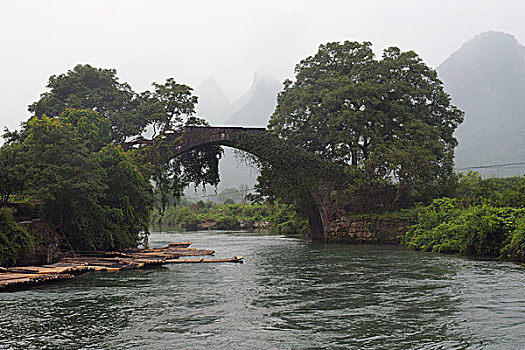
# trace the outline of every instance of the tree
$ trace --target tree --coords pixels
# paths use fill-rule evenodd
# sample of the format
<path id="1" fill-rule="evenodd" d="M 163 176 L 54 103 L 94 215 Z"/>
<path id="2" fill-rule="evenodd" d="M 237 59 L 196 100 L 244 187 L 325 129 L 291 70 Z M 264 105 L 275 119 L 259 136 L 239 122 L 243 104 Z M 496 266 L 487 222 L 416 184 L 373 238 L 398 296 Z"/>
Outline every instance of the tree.
<path id="1" fill-rule="evenodd" d="M 380 202 L 373 204 L 380 207 L 407 206 L 415 200 L 428 200 L 446 185 L 453 174 L 453 150 L 457 143 L 452 133 L 462 120 L 463 113 L 450 104 L 450 98 L 444 91 L 435 71 L 430 68 L 412 51 L 403 52 L 394 47 L 384 50 L 381 60 L 375 59 L 369 42 L 360 43 L 347 41 L 343 43 L 330 43 L 320 46 L 318 53 L 301 61 L 295 68 L 296 81 L 285 80 L 284 90 L 279 94 L 277 107 L 267 127 L 278 136 L 328 161 L 344 165 L 347 169 L 347 178 L 338 180 L 346 183 L 353 194 L 360 193 L 366 198 L 374 191 L 381 189 Z"/>
<path id="2" fill-rule="evenodd" d="M 102 181 L 106 189 L 99 200 L 99 205 L 104 208 L 105 227 L 107 240 L 107 246 L 112 248 L 133 247 L 139 243 L 147 244 L 150 217 L 154 204 L 153 189 L 148 178 L 143 175 L 133 160 L 120 146 L 108 145 L 100 150 L 96 155 L 97 164 L 102 169 Z"/>
<path id="3" fill-rule="evenodd" d="M 20 148 L 25 173 L 28 177 L 26 190 L 42 203 L 42 217 L 57 228 L 69 246 L 76 249 L 111 249 L 135 246 L 146 241 L 150 214 L 154 204 L 155 195 L 159 195 L 163 204 L 167 203 L 168 193 L 178 197 L 189 183 L 215 185 L 219 182 L 218 162 L 223 150 L 218 146 L 213 145 L 196 148 L 179 157 L 174 157 L 171 145 L 181 136 L 184 126 L 208 125 L 205 120 L 195 117 L 196 96 L 192 96 L 192 89 L 170 78 L 163 84 L 153 83 L 154 90 L 139 94 L 133 91 L 128 83 L 119 83 L 115 69 L 102 69 L 84 65 L 78 65 L 64 74 L 50 76 L 48 85 L 49 91 L 42 94 L 40 99 L 28 107 L 35 115 L 23 124 L 20 131 L 5 131 L 6 146 L 1 155 L 7 160 L 0 165 L 6 168 L 0 177 L 0 184 L 3 198 L 8 198 L 9 194 L 23 187 L 13 180 L 24 180 L 23 176 L 12 178 L 18 171 L 12 160 Z M 151 128 L 154 134 L 152 140 L 145 140 L 143 134 Z"/>
<path id="4" fill-rule="evenodd" d="M 5 143 L 0 149 L 0 204 L 4 204 L 8 202 L 11 194 L 21 193 L 26 187 L 27 172 L 23 162 L 23 156 L 19 145 Z"/>
<path id="5" fill-rule="evenodd" d="M 195 106 L 199 99 L 192 95 L 192 88 L 178 83 L 172 78 L 168 78 L 164 84 L 152 83 L 155 88 L 152 92 L 148 91 L 141 94 L 143 102 L 141 106 L 141 113 L 148 116 L 148 123 L 152 126 L 154 144 L 142 153 L 138 152 L 143 162 L 152 162 L 156 165 L 151 167 L 151 178 L 154 182 L 161 202 L 162 211 L 167 204 L 170 195 L 177 199 L 181 196 L 183 189 L 193 182 L 195 186 L 208 184 L 215 185 L 219 183 L 218 163 L 223 152 L 220 146 L 208 145 L 193 149 L 177 157 L 173 157 L 171 147 L 165 147 L 165 141 L 176 141 L 185 126 L 205 126 L 210 125 L 203 119 L 195 117 Z"/>
<path id="6" fill-rule="evenodd" d="M 24 159 L 27 166 L 30 179 L 29 184 L 29 191 L 33 196 L 41 201 L 41 215 L 45 221 L 55 226 L 69 247 L 82 249 L 95 249 L 103 246 L 104 234 L 104 229 L 102 217 L 103 209 L 100 205 L 99 201 L 106 188 L 102 182 L 101 173 L 92 154 L 86 146 L 85 142 L 69 123 L 64 122 L 58 118 L 49 118 L 45 116 L 41 118 L 33 118 L 28 122 L 29 134 L 21 145 L 24 150 Z"/>
<path id="7" fill-rule="evenodd" d="M 31 236 L 28 231 L 18 224 L 13 215 L 14 209 L 6 207 L 0 207 L 0 266 L 8 266 L 16 264 L 18 259 L 24 256 L 24 254 L 31 250 L 34 244 Z"/>
<path id="8" fill-rule="evenodd" d="M 153 83 L 154 90 L 137 93 L 126 83 L 120 83 L 116 75 L 116 70 L 95 68 L 89 65 L 78 65 L 65 74 L 51 76 L 47 87 L 51 90 L 42 94 L 40 99 L 28 107 L 37 116 L 59 117 L 70 123 L 84 138 L 90 151 L 97 151 L 111 142 L 122 146 L 133 159 L 144 175 L 152 180 L 164 206 L 170 194 L 178 198 L 188 183 L 216 185 L 219 181 L 218 161 L 222 154 L 222 148 L 214 145 L 197 148 L 175 159 L 165 144 L 168 139 L 176 139 L 185 126 L 208 125 L 205 120 L 195 117 L 195 106 L 199 99 L 192 95 L 192 88 L 178 83 L 172 78 L 168 78 L 164 84 Z M 11 140 L 21 142 L 28 134 L 28 125 L 24 124 L 21 132 L 6 132 L 6 136 Z M 144 135 L 147 130 L 153 131 L 152 139 L 145 140 Z"/>
<path id="9" fill-rule="evenodd" d="M 90 109 L 80 109 L 68 108 L 58 116 L 60 120 L 65 123 L 69 123 L 86 143 L 87 148 L 92 152 L 97 151 L 111 142 L 111 125 L 110 120 L 94 110 Z"/>
<path id="10" fill-rule="evenodd" d="M 101 116 L 111 119 L 111 138 L 118 143 L 124 142 L 127 137 L 140 135 L 147 125 L 148 119 L 138 113 L 138 108 L 141 102 L 137 93 L 133 91 L 130 85 L 126 83 L 119 83 L 115 69 L 109 69 L 95 68 L 89 65 L 78 65 L 64 74 L 50 76 L 47 87 L 51 90 L 42 94 L 39 100 L 30 105 L 28 109 L 37 116 L 58 116 L 68 108 L 83 109 L 91 109 L 97 111 Z"/>
<path id="11" fill-rule="evenodd" d="M 148 119 L 153 128 L 153 136 L 163 135 L 167 132 L 176 130 L 183 126 L 185 121 L 182 116 L 191 117 L 195 112 L 195 106 L 199 99 L 191 94 L 193 89 L 183 84 L 179 84 L 172 78 L 168 78 L 165 84 L 152 83 L 155 88 L 153 92 L 147 91 L 140 96 L 144 99 L 144 106 L 141 111 L 148 116 Z"/>
<path id="12" fill-rule="evenodd" d="M 99 134 L 86 133 L 82 119 L 89 118 L 95 125 L 99 117 L 97 113 L 91 110 L 84 111 L 68 110 L 65 116 L 57 118 L 50 118 L 46 116 L 32 118 L 28 123 L 28 136 L 20 145 L 24 153 L 24 159 L 29 176 L 29 191 L 42 202 L 41 213 L 43 219 L 55 226 L 69 248 L 85 250 L 92 249 L 97 250 L 133 247 L 146 241 L 150 215 L 154 203 L 151 183 L 140 172 L 137 166 L 121 147 L 110 144 L 100 149 L 93 147 L 93 141 L 98 139 Z"/>

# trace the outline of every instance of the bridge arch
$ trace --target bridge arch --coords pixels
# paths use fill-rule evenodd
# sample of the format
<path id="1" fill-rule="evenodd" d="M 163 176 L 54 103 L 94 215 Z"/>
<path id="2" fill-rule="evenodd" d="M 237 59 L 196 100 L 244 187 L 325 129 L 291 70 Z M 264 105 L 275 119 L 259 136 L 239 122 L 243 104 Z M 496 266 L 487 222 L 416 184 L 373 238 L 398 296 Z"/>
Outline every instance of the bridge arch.
<path id="1" fill-rule="evenodd" d="M 230 147 L 250 153 L 257 157 L 262 157 L 266 161 L 272 162 L 271 158 L 264 154 L 255 147 L 251 147 L 239 142 L 236 136 L 242 134 L 263 134 L 268 131 L 264 128 L 225 127 L 186 126 L 181 133 L 168 134 L 165 141 L 169 146 L 171 150 L 170 155 L 175 157 L 196 148 L 207 145 L 217 145 Z M 327 215 L 323 215 L 326 210 L 319 210 L 324 208 L 321 202 L 317 200 L 318 196 L 311 195 L 316 203 L 315 207 L 307 208 L 306 213 L 310 226 L 311 238 L 317 240 L 325 240 L 325 228 L 329 224 Z M 278 159 L 272 159 L 277 161 Z M 278 155 L 273 156 L 278 157 Z"/>
<path id="2" fill-rule="evenodd" d="M 259 156 L 234 140 L 234 136 L 242 133 L 257 134 L 262 134 L 268 131 L 264 128 L 223 127 L 186 126 L 181 134 L 174 134 L 166 141 L 172 145 L 173 157 L 205 145 L 218 145 L 232 147 Z"/>

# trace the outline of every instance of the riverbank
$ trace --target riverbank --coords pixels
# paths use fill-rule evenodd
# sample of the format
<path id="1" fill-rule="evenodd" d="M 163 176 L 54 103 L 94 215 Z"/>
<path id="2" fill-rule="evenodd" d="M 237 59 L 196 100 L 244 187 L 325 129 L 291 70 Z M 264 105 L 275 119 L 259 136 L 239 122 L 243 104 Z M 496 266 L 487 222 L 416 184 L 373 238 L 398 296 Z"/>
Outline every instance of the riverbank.
<path id="1" fill-rule="evenodd" d="M 376 214 L 367 214 L 343 216 L 331 222 L 325 234 L 325 239 L 327 243 L 348 244 L 388 244 L 401 245 L 409 249 L 427 252 L 461 255 L 484 259 L 497 259 L 518 262 L 525 262 L 525 209 L 517 207 L 492 205 L 487 203 L 475 203 L 467 205 L 461 203 L 458 198 L 441 198 L 435 200 L 429 206 L 412 208 L 407 211 Z"/>

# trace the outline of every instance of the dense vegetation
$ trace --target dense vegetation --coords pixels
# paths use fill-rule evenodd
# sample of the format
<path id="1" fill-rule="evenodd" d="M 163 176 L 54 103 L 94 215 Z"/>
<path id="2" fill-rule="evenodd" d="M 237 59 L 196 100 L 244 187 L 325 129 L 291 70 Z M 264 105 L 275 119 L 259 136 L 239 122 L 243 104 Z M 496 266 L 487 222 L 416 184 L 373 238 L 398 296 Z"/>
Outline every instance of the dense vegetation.
<path id="1" fill-rule="evenodd" d="M 13 210 L 6 207 L 0 207 L 0 266 L 12 265 L 16 263 L 18 259 L 31 249 L 33 243 L 29 234 L 29 233 L 16 222 L 13 216 Z"/>
<path id="2" fill-rule="evenodd" d="M 204 229 L 227 230 L 262 228 L 266 228 L 277 234 L 290 235 L 301 235 L 305 236 L 308 232 L 308 224 L 306 218 L 299 215 L 295 209 L 291 206 L 280 204 L 261 204 L 249 203 L 245 205 L 232 203 L 219 204 L 219 203 L 199 201 L 197 202 L 187 202 L 182 205 L 168 208 L 162 216 L 158 211 L 153 215 L 152 224 L 155 229 L 168 229 L 191 230 Z"/>
<path id="3" fill-rule="evenodd" d="M 405 244 L 412 249 L 445 253 L 455 253 L 488 257 L 496 257 L 518 261 L 525 261 L 525 178 L 519 177 L 500 179 L 493 178 L 484 180 L 478 174 L 471 173 L 461 177 L 458 185 L 456 198 L 442 198 L 434 200 L 432 204 L 420 211 L 417 224 L 412 227 L 407 234 Z"/>
<path id="4" fill-rule="evenodd" d="M 169 194 L 178 198 L 188 182 L 218 184 L 217 164 L 222 151 L 217 146 L 203 147 L 174 160 L 168 151 L 160 152 L 159 148 L 166 136 L 177 132 L 186 125 L 205 125 L 204 121 L 194 117 L 194 108 L 198 98 L 191 94 L 191 89 L 168 78 L 165 84 L 153 84 L 154 90 L 136 94 L 128 84 L 118 82 L 115 70 L 94 68 L 88 65 L 78 65 L 72 71 L 49 78 L 48 91 L 28 109 L 35 114 L 18 131 L 6 131 L 4 135 L 5 143 L 0 149 L 0 204 L 5 204 L 13 193 L 29 195 L 38 206 L 40 218 L 54 227 L 65 248 L 84 250 L 118 249 L 146 243 L 151 213 L 158 197 L 164 205 Z M 143 135 L 149 129 L 153 134 L 152 140 L 144 142 Z M 6 239 L 0 242 L 0 250 L 10 246 Z"/>

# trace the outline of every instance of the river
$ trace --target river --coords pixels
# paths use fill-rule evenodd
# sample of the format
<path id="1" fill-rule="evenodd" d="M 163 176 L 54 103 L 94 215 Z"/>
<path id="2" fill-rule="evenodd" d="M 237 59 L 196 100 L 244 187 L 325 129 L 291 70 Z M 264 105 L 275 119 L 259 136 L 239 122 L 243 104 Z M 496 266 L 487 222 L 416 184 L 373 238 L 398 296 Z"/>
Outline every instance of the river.
<path id="1" fill-rule="evenodd" d="M 480 261 L 453 256 L 414 252 L 393 246 L 309 244 L 299 239 L 249 233 L 194 232 L 190 233 L 153 233 L 150 238 L 151 247 L 163 246 L 172 241 L 193 241 L 193 247 L 216 249 L 216 257 L 245 256 L 245 264 L 179 264 L 149 269 L 107 273 L 87 273 L 73 280 L 58 282 L 23 291 L 0 294 L 0 349 L 451 349 L 525 349 L 525 267 L 513 263 L 494 261 Z"/>

